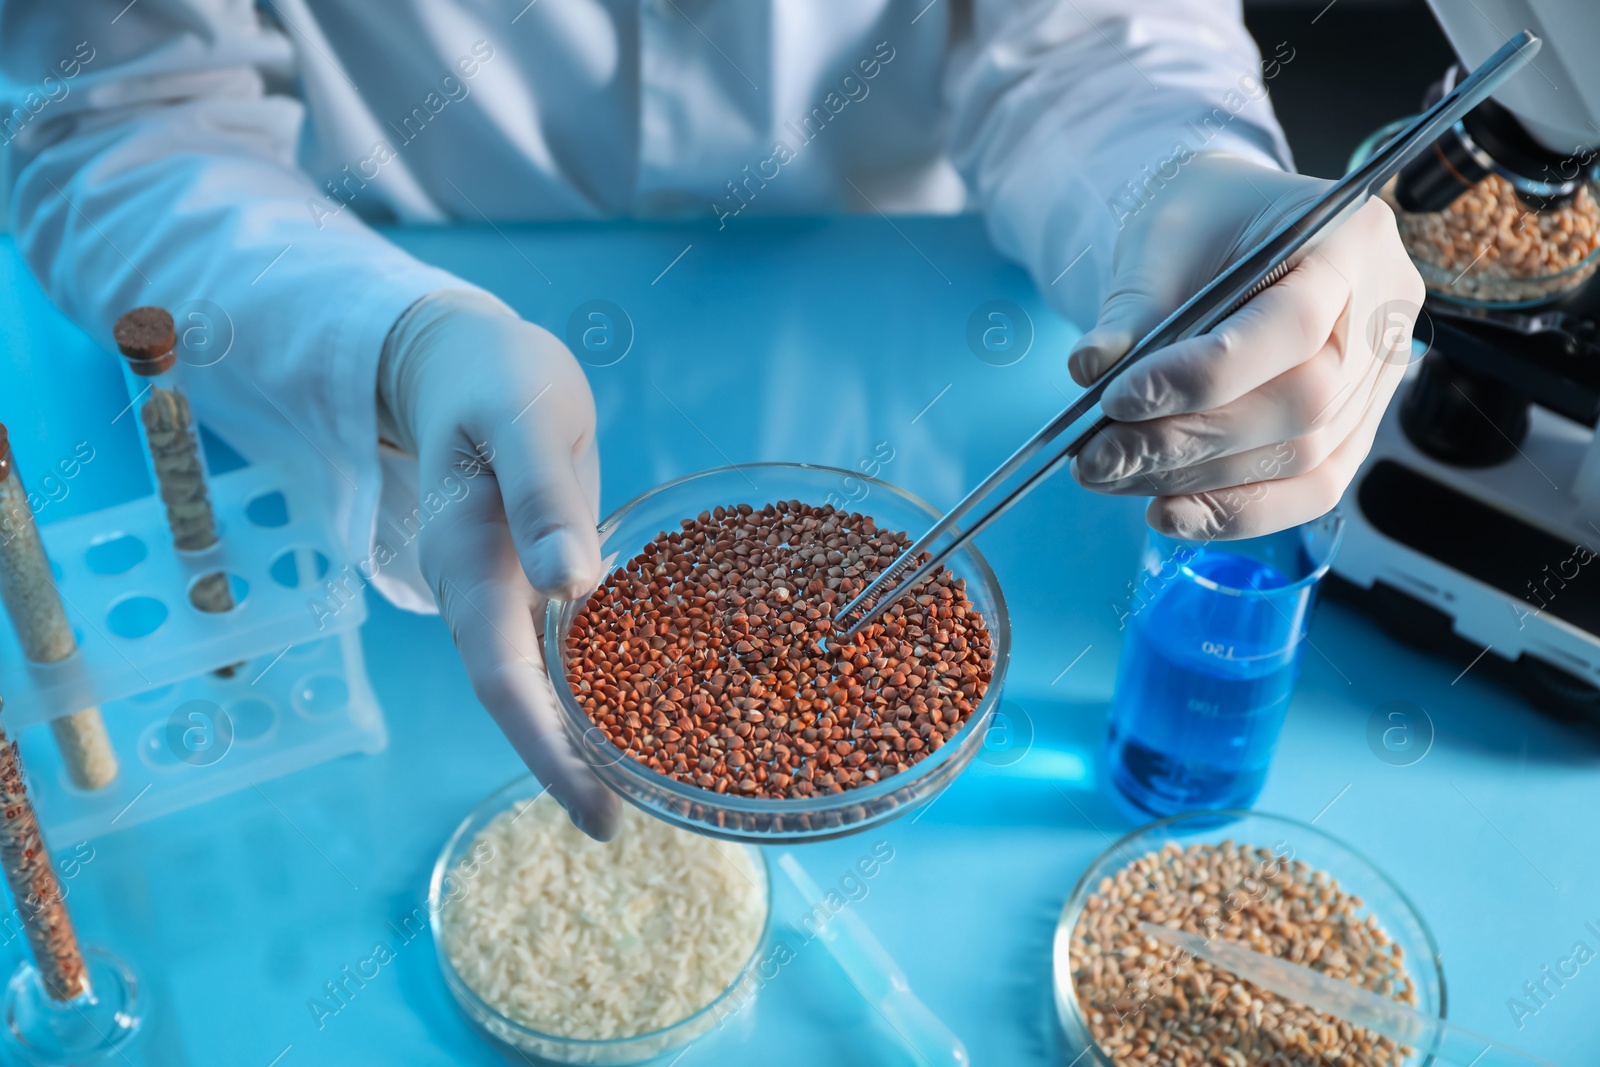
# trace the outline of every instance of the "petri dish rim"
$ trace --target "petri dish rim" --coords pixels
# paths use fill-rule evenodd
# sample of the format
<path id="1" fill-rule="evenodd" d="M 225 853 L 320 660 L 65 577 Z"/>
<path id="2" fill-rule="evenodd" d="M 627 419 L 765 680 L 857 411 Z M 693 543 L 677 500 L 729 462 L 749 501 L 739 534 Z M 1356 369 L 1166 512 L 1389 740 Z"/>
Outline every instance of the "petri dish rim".
<path id="1" fill-rule="evenodd" d="M 762 928 L 751 953 L 727 987 L 701 1009 L 665 1027 L 631 1036 L 605 1039 L 584 1039 L 552 1035 L 516 1021 L 483 1000 L 451 964 L 443 933 L 444 883 L 468 834 L 482 829 L 494 816 L 514 803 L 537 800 L 547 790 L 529 773 L 506 782 L 472 808 L 447 839 L 433 867 L 428 890 L 429 923 L 438 964 L 453 994 L 463 999 L 480 1018 L 490 1018 L 525 1039 L 572 1052 L 571 1063 L 641 1064 L 672 1051 L 671 1047 L 640 1060 L 593 1058 L 607 1053 L 626 1054 L 630 1045 L 672 1040 L 675 1031 L 687 1031 L 745 989 L 764 957 L 772 936 L 775 905 L 773 875 L 767 850 L 745 843 L 739 844 L 757 857 L 765 880 L 765 904 Z M 705 1035 L 696 1031 L 684 1043 Z"/>
<path id="2" fill-rule="evenodd" d="M 605 755 L 605 770 L 617 769 L 621 775 L 659 797 L 647 802 L 606 782 L 627 801 L 683 827 L 737 841 L 761 844 L 814 841 L 863 831 L 890 818 L 898 818 L 928 804 L 939 792 L 912 797 L 894 806 L 893 814 L 871 817 L 818 832 L 782 830 L 734 830 L 683 817 L 671 805 L 681 805 L 684 813 L 703 806 L 723 813 L 756 817 L 803 817 L 861 808 L 916 788 L 919 780 L 936 778 L 936 773 L 954 761 L 975 758 L 974 737 L 980 746 L 1003 690 L 1011 652 L 1010 614 L 999 581 L 978 548 L 969 541 L 960 553 L 995 605 L 993 618 L 984 617 L 990 630 L 994 660 L 989 685 L 980 704 L 959 731 L 931 755 L 915 763 L 909 771 L 840 793 L 806 798 L 749 798 L 717 793 L 655 772 L 628 756 L 603 736 L 591 743 Z M 773 471 L 855 479 L 894 497 L 935 520 L 940 514 L 930 503 L 898 485 L 855 471 L 819 464 L 771 461 L 709 468 L 663 482 L 635 496 L 608 515 L 597 527 L 602 541 L 637 509 L 663 494 L 701 480 L 747 472 Z M 575 699 L 566 667 L 564 609 L 581 607 L 581 603 L 551 599 L 546 606 L 544 650 L 559 704 L 568 721 L 600 733 Z"/>
<path id="3" fill-rule="evenodd" d="M 1448 285 L 1442 285 L 1436 280 L 1439 267 L 1425 263 L 1417 268 L 1423 276 L 1429 294 L 1459 307 L 1489 310 L 1518 310 L 1538 307 L 1555 301 L 1575 290 L 1576 286 L 1564 292 L 1510 299 L 1482 299 L 1450 291 Z M 1564 280 L 1581 272 L 1593 271 L 1600 260 L 1600 246 L 1579 261 L 1552 273 L 1522 277 L 1506 276 L 1495 280 L 1533 285 L 1564 285 Z M 1413 115 L 1382 125 L 1354 149 L 1348 163 L 1348 170 L 1356 169 L 1390 138 L 1414 119 Z M 1600 182 L 1592 178 L 1587 183 L 1591 196 L 1600 202 Z"/>
<path id="4" fill-rule="evenodd" d="M 1427 952 L 1426 967 L 1437 990 L 1439 1018 L 1448 1018 L 1449 995 L 1438 942 L 1429 924 L 1408 894 L 1375 862 L 1348 842 L 1296 818 L 1250 809 L 1219 809 L 1186 812 L 1160 818 L 1129 830 L 1094 856 L 1085 866 L 1063 904 L 1052 935 L 1050 969 L 1058 1038 L 1072 1027 L 1089 1036 L 1080 1057 L 1086 1067 L 1114 1067 L 1114 1063 L 1090 1033 L 1072 974 L 1071 940 L 1088 899 L 1113 858 L 1119 870 L 1143 855 L 1141 840 L 1165 834 L 1165 840 L 1177 840 L 1182 831 L 1173 829 L 1187 823 L 1199 835 L 1225 830 L 1236 842 L 1245 835 L 1231 830 L 1252 821 L 1276 825 L 1347 854 L 1393 897 L 1406 918 L 1414 925 Z M 1429 1052 L 1407 1060 L 1405 1067 L 1431 1067 L 1441 1061 Z M 1334 878 L 1346 879 L 1347 872 L 1329 872 Z M 1408 963 L 1417 960 L 1416 951 L 1407 951 Z M 1394 937 L 1393 921 L 1385 924 Z"/>

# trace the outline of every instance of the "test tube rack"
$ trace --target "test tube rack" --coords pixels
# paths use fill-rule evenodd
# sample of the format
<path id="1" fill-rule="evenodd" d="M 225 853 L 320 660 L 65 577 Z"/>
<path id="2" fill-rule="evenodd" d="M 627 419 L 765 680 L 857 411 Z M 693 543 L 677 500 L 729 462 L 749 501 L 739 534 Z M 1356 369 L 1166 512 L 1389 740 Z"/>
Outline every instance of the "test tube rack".
<path id="1" fill-rule="evenodd" d="M 325 596 L 329 570 L 343 554 L 323 519 L 324 509 L 301 479 L 271 465 L 250 465 L 210 479 L 211 498 L 221 527 L 219 542 L 200 553 L 174 550 L 162 502 L 155 495 L 39 528 L 80 647 L 58 664 L 28 663 L 8 619 L 0 617 L 0 685 L 4 685 L 4 724 L 18 741 L 41 822 L 53 842 L 86 841 L 339 756 L 380 751 L 387 745 L 386 727 L 366 674 L 358 630 L 367 613 L 359 582 L 341 582 Z M 51 719 L 99 705 L 121 767 L 116 781 L 92 793 L 73 786 L 47 725 Z M 228 574 L 235 607 L 210 615 L 191 604 L 187 592 L 203 575 Z"/>

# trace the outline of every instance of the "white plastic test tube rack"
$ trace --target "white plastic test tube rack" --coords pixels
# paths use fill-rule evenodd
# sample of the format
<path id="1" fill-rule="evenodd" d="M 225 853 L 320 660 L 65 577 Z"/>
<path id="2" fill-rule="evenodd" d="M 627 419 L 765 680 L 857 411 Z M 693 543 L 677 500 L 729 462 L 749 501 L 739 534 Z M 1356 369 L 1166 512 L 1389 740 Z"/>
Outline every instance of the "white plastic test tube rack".
<path id="1" fill-rule="evenodd" d="M 8 620 L 0 615 L 0 672 L 6 726 L 20 744 L 40 820 L 53 841 L 83 840 L 123 828 L 349 753 L 380 751 L 387 743 L 386 727 L 366 675 L 358 632 L 367 610 L 358 582 L 340 582 L 329 596 L 330 562 L 342 560 L 336 540 L 326 531 L 317 497 L 280 469 L 256 464 L 209 480 L 221 540 L 203 553 L 175 552 L 162 504 L 156 496 L 40 527 L 80 649 L 65 661 L 43 666 L 27 662 Z M 91 794 L 72 785 L 46 724 L 52 718 L 99 705 L 121 765 L 114 783 Z M 191 605 L 187 591 L 198 578 L 220 571 L 228 573 L 236 606 L 226 613 L 208 614 Z M 227 678 L 215 671 L 238 665 Z"/>

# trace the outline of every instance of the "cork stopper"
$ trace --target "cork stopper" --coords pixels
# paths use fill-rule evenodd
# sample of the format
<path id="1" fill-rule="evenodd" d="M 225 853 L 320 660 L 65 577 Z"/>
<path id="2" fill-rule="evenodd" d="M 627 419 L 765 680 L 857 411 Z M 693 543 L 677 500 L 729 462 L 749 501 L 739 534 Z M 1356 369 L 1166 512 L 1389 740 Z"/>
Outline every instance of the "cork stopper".
<path id="1" fill-rule="evenodd" d="M 170 369 L 176 361 L 175 350 L 176 338 L 174 321 L 168 311 L 160 307 L 146 306 L 133 309 L 120 317 L 114 327 L 114 338 L 123 356 L 127 358 L 130 369 L 139 376 L 156 376 Z"/>

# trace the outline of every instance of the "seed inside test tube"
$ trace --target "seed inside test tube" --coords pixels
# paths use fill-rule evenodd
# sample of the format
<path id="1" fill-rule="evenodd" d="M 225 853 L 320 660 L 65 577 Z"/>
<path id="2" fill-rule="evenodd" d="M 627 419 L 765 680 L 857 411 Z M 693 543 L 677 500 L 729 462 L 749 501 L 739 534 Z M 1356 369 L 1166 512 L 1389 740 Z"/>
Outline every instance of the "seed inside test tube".
<path id="1" fill-rule="evenodd" d="M 70 625 L 23 486 L 14 463 L 7 431 L 0 425 L 0 592 L 27 660 L 41 664 L 59 663 L 77 652 L 77 640 Z M 51 720 L 51 728 L 74 785 L 91 791 L 106 786 L 117 778 L 118 764 L 98 708 L 90 707 Z"/>
<path id="2" fill-rule="evenodd" d="M 84 960 L 64 899 L 64 895 L 25 786 L 17 748 L 0 727 L 0 862 L 39 974 L 50 998 L 65 1002 L 91 992 Z"/>
<path id="3" fill-rule="evenodd" d="M 140 307 L 126 313 L 115 323 L 114 336 L 135 381 L 135 402 L 174 543 L 180 551 L 195 552 L 211 548 L 218 540 L 214 513 L 208 495 L 206 474 L 189 399 L 182 387 L 182 370 L 176 355 L 176 332 L 172 316 L 160 307 Z M 215 571 L 198 579 L 187 592 L 191 603 L 196 609 L 211 614 L 225 613 L 235 606 L 227 574 Z M 217 669 L 218 676 L 229 677 L 237 671 L 237 664 Z"/>

